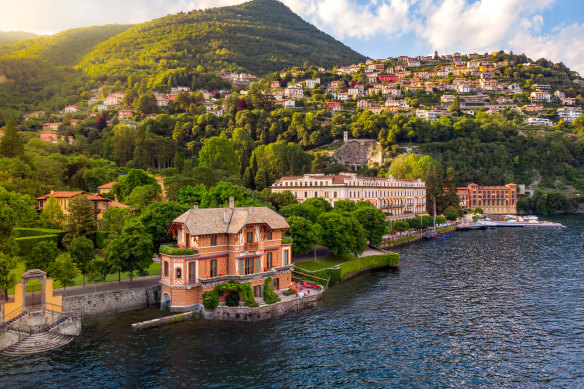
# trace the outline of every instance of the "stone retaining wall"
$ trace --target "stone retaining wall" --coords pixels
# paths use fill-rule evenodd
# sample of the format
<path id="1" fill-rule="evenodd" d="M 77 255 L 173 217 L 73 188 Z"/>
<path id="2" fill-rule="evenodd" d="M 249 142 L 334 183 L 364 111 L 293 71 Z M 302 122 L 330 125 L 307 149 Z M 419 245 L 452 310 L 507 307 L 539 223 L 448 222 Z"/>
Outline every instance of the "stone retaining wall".
<path id="1" fill-rule="evenodd" d="M 81 313 L 84 317 L 89 316 L 95 316 L 105 314 L 110 314 L 146 308 L 159 305 L 160 303 L 160 285 L 147 287 L 140 287 L 109 292 L 90 293 L 82 295 L 67 297 L 63 297 L 63 302 L 64 310 Z"/>
<path id="2" fill-rule="evenodd" d="M 315 307 L 319 304 L 323 293 L 277 303 L 256 308 L 238 307 L 218 307 L 211 311 L 203 310 L 205 319 L 216 320 L 254 321 L 258 321 L 280 316 L 293 312 L 308 308 Z"/>

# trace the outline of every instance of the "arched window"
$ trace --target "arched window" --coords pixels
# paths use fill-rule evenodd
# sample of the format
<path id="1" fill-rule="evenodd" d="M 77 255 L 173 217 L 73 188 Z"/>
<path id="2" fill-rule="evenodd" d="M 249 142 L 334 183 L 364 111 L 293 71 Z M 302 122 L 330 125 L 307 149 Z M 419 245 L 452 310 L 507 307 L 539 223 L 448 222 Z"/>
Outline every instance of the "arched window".
<path id="1" fill-rule="evenodd" d="M 181 279 L 182 275 L 182 270 L 180 267 L 176 269 L 176 277 L 177 279 Z"/>

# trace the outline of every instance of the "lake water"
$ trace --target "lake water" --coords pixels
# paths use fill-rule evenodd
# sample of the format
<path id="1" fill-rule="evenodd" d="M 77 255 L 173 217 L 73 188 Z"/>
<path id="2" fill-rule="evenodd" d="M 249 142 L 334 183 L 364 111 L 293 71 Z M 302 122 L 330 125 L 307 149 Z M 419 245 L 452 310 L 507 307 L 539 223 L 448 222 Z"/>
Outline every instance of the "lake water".
<path id="1" fill-rule="evenodd" d="M 584 387 L 584 217 L 564 217 L 554 219 L 568 225 L 564 230 L 504 229 L 458 233 L 448 242 L 427 241 L 401 248 L 402 261 L 399 272 L 381 272 L 364 274 L 329 290 L 319 307 L 261 323 L 196 321 L 140 332 L 132 332 L 129 324 L 161 314 L 156 310 L 137 311 L 88 321 L 84 324 L 82 337 L 62 349 L 39 355 L 12 359 L 0 359 L 0 387 L 142 387 L 388 387 Z"/>

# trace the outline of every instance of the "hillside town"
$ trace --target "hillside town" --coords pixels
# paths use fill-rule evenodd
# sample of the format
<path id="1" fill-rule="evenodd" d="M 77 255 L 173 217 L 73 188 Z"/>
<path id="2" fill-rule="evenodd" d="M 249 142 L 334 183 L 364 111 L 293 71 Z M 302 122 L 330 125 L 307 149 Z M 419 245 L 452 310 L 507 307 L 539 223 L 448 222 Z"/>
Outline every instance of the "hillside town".
<path id="1" fill-rule="evenodd" d="M 216 74 L 231 84 L 233 89 L 208 90 L 204 89 L 193 90 L 187 85 L 172 86 L 167 92 L 153 91 L 142 99 L 140 107 L 127 98 L 124 91 L 106 92 L 112 88 L 100 88 L 89 91 L 87 99 L 75 105 L 68 105 L 60 112 L 35 111 L 24 115 L 22 120 L 58 119 L 51 122 L 42 122 L 41 141 L 55 143 L 62 141 L 73 144 L 74 136 L 59 133 L 58 129 L 79 124 L 88 117 L 101 116 L 108 112 L 108 125 L 122 123 L 136 129 L 143 120 L 154 118 L 159 114 L 176 111 L 177 100 L 192 100 L 204 112 L 220 116 L 228 111 L 227 97 L 234 93 L 244 96 L 258 87 L 279 108 L 316 112 L 323 108 L 331 114 L 368 110 L 376 115 L 401 113 L 434 122 L 441 117 L 455 115 L 474 116 L 478 113 L 495 114 L 510 111 L 515 112 L 527 127 L 543 128 L 557 126 L 561 128 L 582 116 L 584 79 L 574 78 L 571 84 L 545 83 L 546 77 L 533 77 L 526 82 L 518 79 L 517 70 L 528 70 L 541 64 L 529 62 L 517 63 L 509 59 L 499 60 L 498 53 L 480 55 L 475 53 L 463 54 L 458 53 L 440 56 L 436 55 L 415 57 L 401 56 L 367 61 L 362 63 L 330 69 L 314 66 L 307 69 L 294 68 L 281 72 L 275 81 L 272 76 L 262 79 L 250 74 L 223 72 Z"/>

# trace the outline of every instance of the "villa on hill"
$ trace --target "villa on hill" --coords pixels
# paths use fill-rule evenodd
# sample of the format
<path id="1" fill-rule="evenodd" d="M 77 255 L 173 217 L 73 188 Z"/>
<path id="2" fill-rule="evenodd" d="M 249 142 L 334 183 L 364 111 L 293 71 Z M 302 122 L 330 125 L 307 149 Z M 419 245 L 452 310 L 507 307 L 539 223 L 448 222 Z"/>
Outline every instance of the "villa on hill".
<path id="1" fill-rule="evenodd" d="M 200 209 L 196 206 L 172 221 L 168 231 L 176 241 L 179 248 L 173 250 L 178 254 L 172 255 L 173 248 L 169 247 L 160 253 L 162 269 L 161 279 L 162 289 L 162 306 L 175 311 L 184 311 L 196 309 L 202 305 L 204 292 L 211 291 L 218 285 L 231 281 L 251 284 L 255 298 L 263 297 L 265 280 L 271 276 L 273 290 L 287 289 L 291 281 L 291 243 L 283 243 L 282 239 L 284 234 L 290 227 L 283 217 L 267 207 L 234 207 L 234 200 L 231 196 L 229 207 L 222 208 Z M 219 301 L 224 302 L 226 296 L 219 292 Z"/>
<path id="2" fill-rule="evenodd" d="M 51 191 L 50 193 L 36 198 L 37 202 L 37 211 L 41 211 L 47 203 L 50 197 L 54 197 L 65 215 L 68 215 L 68 209 L 71 199 L 78 195 L 85 195 L 88 200 L 92 201 L 95 214 L 97 220 L 102 219 L 104 214 L 107 209 L 116 207 L 121 208 L 128 208 L 128 206 L 117 201 L 111 200 L 100 195 L 81 191 Z"/>

